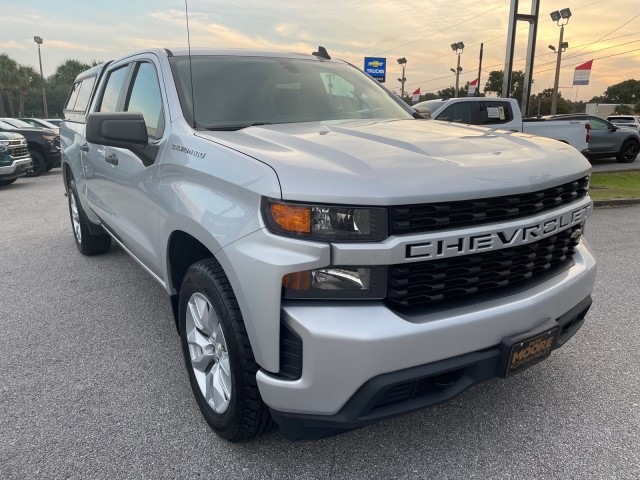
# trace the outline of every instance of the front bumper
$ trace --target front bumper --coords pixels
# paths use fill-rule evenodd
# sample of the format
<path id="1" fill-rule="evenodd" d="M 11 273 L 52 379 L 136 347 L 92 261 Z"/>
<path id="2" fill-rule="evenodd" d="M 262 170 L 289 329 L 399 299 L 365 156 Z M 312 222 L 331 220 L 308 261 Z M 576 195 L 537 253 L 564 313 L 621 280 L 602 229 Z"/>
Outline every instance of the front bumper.
<path id="1" fill-rule="evenodd" d="M 336 414 L 328 415 L 300 414 L 270 410 L 274 419 L 279 425 L 282 436 L 291 440 L 318 438 L 339 433 L 364 426 L 450 400 L 472 386 L 496 377 L 504 377 L 510 350 L 510 343 L 504 343 L 481 351 L 473 352 L 415 367 L 379 375 L 365 382 Z M 546 321 L 535 328 L 523 333 L 522 337 L 530 337 L 559 325 L 559 331 L 552 349 L 557 349 L 573 336 L 582 325 L 587 312 L 591 304 L 591 298 L 587 297 L 572 309 L 556 319 Z"/>
<path id="2" fill-rule="evenodd" d="M 362 386 L 379 376 L 439 362 L 496 348 L 505 337 L 533 330 L 549 319 L 559 319 L 589 297 L 595 284 L 596 262 L 584 238 L 576 248 L 573 265 L 519 291 L 513 291 L 508 295 L 500 294 L 476 304 L 472 300 L 416 316 L 404 316 L 389 309 L 381 302 L 342 303 L 292 302 L 282 305 L 281 320 L 302 339 L 302 375 L 297 381 L 279 378 L 264 371 L 258 372 L 257 379 L 262 398 L 280 417 L 295 415 L 334 416 L 339 413 Z"/>
<path id="3" fill-rule="evenodd" d="M 32 167 L 32 161 L 30 157 L 29 158 L 25 158 L 13 160 L 12 165 L 4 166 L 0 167 L 0 180 L 10 180 L 25 175 Z"/>
<path id="4" fill-rule="evenodd" d="M 52 168 L 61 166 L 61 152 L 58 147 L 52 146 L 50 151 L 47 152 L 46 159 L 47 164 L 52 166 Z"/>

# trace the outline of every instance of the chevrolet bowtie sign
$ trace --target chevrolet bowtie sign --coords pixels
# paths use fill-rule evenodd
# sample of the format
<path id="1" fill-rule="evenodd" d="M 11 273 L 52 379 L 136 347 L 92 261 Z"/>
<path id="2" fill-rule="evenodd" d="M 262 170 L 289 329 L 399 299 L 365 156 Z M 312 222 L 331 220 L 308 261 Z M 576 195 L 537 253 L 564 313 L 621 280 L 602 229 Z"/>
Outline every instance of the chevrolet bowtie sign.
<path id="1" fill-rule="evenodd" d="M 384 84 L 386 76 L 386 58 L 372 57 L 365 57 L 364 62 L 364 71 L 372 77 L 379 81 Z"/>

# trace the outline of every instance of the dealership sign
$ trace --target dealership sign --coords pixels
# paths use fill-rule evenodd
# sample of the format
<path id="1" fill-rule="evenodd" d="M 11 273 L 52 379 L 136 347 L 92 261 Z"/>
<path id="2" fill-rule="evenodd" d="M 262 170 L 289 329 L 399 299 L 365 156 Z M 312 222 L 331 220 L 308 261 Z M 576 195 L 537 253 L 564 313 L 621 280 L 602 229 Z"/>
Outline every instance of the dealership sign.
<path id="1" fill-rule="evenodd" d="M 592 67 L 593 60 L 592 60 L 580 65 L 575 68 L 574 73 L 573 85 L 588 85 L 591 71 Z"/>
<path id="2" fill-rule="evenodd" d="M 365 57 L 364 62 L 364 71 L 372 77 L 376 79 L 381 83 L 385 82 L 386 76 L 386 58 L 372 57 Z"/>

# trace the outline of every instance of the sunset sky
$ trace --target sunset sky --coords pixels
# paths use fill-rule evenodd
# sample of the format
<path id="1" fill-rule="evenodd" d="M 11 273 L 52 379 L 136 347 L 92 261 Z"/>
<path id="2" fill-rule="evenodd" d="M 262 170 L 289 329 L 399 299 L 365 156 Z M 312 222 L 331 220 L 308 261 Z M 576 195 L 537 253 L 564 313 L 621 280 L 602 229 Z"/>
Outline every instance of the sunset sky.
<path id="1" fill-rule="evenodd" d="M 453 85 L 456 79 L 450 68 L 455 67 L 456 57 L 449 45 L 462 40 L 466 46 L 461 58 L 461 84 L 477 77 L 480 42 L 485 42 L 481 85 L 486 81 L 489 71 L 503 69 L 510 0 L 414 0 L 324 0 L 320 2 L 303 0 L 189 0 L 191 42 L 193 47 L 231 47 L 311 53 L 319 45 L 324 45 L 333 57 L 346 60 L 362 68 L 364 56 L 379 56 L 388 58 L 387 86 L 399 92 L 400 67 L 395 60 L 401 56 L 407 59 L 407 91 L 434 91 Z M 51 75 L 59 64 L 69 58 L 86 62 L 112 59 L 147 47 L 185 47 L 187 43 L 184 0 L 57 0 L 22 0 L 18 2 L 3 2 L 0 19 L 0 50 L 18 62 L 39 68 L 34 34 L 43 37 L 42 51 L 44 76 Z M 548 16 L 551 11 L 569 7 L 574 13 L 565 29 L 564 37 L 570 48 L 564 53 L 560 81 L 560 91 L 565 98 L 583 100 L 602 94 L 608 86 L 630 78 L 640 79 L 640 0 L 541 0 L 534 78 L 533 93 L 552 87 L 556 56 L 547 46 L 558 44 L 559 28 Z M 572 87 L 574 66 L 594 58 L 590 86 Z M 523 69 L 528 24 L 519 22 L 514 69 Z M 530 13 L 531 0 L 520 0 L 520 13 Z"/>

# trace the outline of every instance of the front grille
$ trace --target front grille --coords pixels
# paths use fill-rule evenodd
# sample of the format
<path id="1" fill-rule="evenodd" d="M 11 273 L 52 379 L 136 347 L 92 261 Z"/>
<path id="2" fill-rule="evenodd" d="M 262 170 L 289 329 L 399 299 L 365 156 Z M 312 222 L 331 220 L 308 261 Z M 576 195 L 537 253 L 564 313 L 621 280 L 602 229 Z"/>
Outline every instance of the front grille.
<path id="1" fill-rule="evenodd" d="M 528 193 L 470 200 L 399 206 L 391 207 L 389 213 L 390 234 L 403 234 L 425 232 L 460 227 L 464 227 L 519 218 L 547 211 L 572 202 L 587 195 L 589 176 L 555 187 Z"/>
<path id="2" fill-rule="evenodd" d="M 16 157 L 18 158 L 23 157 L 28 155 L 28 149 L 26 145 L 22 146 L 20 146 L 11 148 L 9 149 L 9 153 L 12 157 Z"/>
<path id="3" fill-rule="evenodd" d="M 534 243 L 497 250 L 450 258 L 389 266 L 388 270 L 387 299 L 391 306 L 400 307 L 413 307 L 431 304 L 449 299 L 508 287 L 523 281 L 532 279 L 554 267 L 569 263 L 579 240 L 571 238 L 573 233 L 578 227 L 573 227 Z"/>

